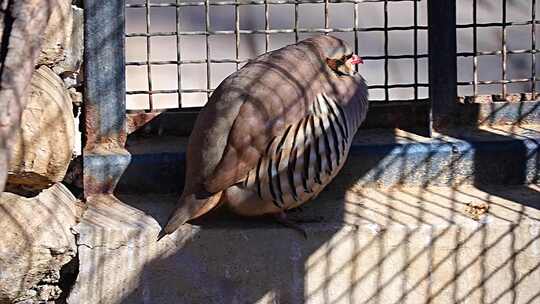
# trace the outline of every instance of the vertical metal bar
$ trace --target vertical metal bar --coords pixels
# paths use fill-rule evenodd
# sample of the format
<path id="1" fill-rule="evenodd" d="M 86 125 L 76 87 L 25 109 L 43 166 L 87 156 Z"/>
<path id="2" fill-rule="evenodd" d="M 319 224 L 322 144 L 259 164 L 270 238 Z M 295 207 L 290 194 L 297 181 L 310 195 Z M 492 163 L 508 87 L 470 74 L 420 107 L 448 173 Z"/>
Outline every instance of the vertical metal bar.
<path id="1" fill-rule="evenodd" d="M 299 38 L 298 40 L 298 1 L 295 1 L 294 4 L 294 41 L 295 43 L 298 42 Z"/>
<path id="2" fill-rule="evenodd" d="M 477 35 L 478 31 L 477 26 L 477 0 L 473 0 L 473 54 L 474 52 L 473 59 L 473 95 L 475 99 L 478 94 L 478 42 Z"/>
<path id="3" fill-rule="evenodd" d="M 536 0 L 532 0 L 532 17 L 531 40 L 531 56 L 532 54 L 531 63 L 531 75 L 532 79 L 531 86 L 532 100 L 536 100 L 536 52 L 537 54 L 536 46 Z"/>
<path id="4" fill-rule="evenodd" d="M 442 130 L 446 128 L 454 122 L 456 116 L 459 116 L 457 98 L 457 79 L 456 48 L 457 44 L 456 39 L 456 4 L 455 0 L 440 0 L 438 1 L 428 1 L 428 26 L 429 80 L 430 83 L 429 92 L 431 103 L 431 128 L 438 130 Z"/>
<path id="5" fill-rule="evenodd" d="M 418 77 L 418 4 L 417 0 L 413 0 L 413 20 L 414 24 L 413 37 L 413 41 L 414 63 L 414 101 L 418 100 L 418 82 L 419 84 Z"/>
<path id="6" fill-rule="evenodd" d="M 389 52 L 389 44 L 388 39 L 389 41 L 388 24 L 388 0 L 384 0 L 384 57 L 385 55 L 384 64 L 384 82 L 385 90 L 384 88 L 385 97 L 385 101 L 388 102 L 389 100 L 389 91 L 388 87 L 389 83 L 389 62 L 388 58 Z"/>
<path id="7" fill-rule="evenodd" d="M 506 24 L 507 18 L 507 5 L 506 0 L 502 0 L 502 24 L 503 22 L 502 29 L 502 81 L 506 80 L 507 70 L 507 55 L 508 57 L 507 50 L 507 28 Z M 506 83 L 502 83 L 502 98 L 506 100 L 507 92 L 507 87 Z"/>
<path id="8" fill-rule="evenodd" d="M 327 29 L 329 28 L 329 0 L 325 0 L 324 5 L 324 28 Z"/>
<path id="9" fill-rule="evenodd" d="M 269 32 L 268 32 L 270 28 L 269 19 L 269 8 L 268 1 L 266 0 L 264 0 L 264 5 L 265 23 L 265 52 L 266 54 L 269 50 Z"/>
<path id="10" fill-rule="evenodd" d="M 117 183 L 130 161 L 130 155 L 124 148 L 126 136 L 125 38 L 125 1 L 94 0 L 84 0 L 84 89 L 85 101 L 83 106 L 84 116 L 84 126 L 83 173 L 84 196 L 87 198 L 95 194 L 112 193 Z"/>
<path id="11" fill-rule="evenodd" d="M 180 21 L 180 6 L 181 0 L 176 0 L 176 36 L 177 58 L 177 78 L 178 100 L 178 107 L 182 109 L 182 87 L 181 82 L 182 84 L 181 78 L 182 80 L 181 73 L 181 43 L 180 34 L 181 30 Z"/>
<path id="12" fill-rule="evenodd" d="M 147 78 L 149 94 L 149 111 L 152 111 L 154 108 L 153 104 L 152 85 L 152 67 L 150 63 L 152 58 L 151 53 L 151 40 L 150 31 L 151 27 L 150 22 L 150 5 L 149 0 L 145 0 L 145 7 L 146 29 L 146 52 L 147 70 L 147 74 L 148 78 Z"/>
<path id="13" fill-rule="evenodd" d="M 295 9 L 294 14 L 294 28 L 295 38 L 295 42 L 296 44 L 299 40 L 298 28 L 299 22 L 299 5 L 298 1 L 295 1 L 294 8 Z"/>
<path id="14" fill-rule="evenodd" d="M 211 81 L 211 69 L 210 46 L 209 42 L 210 30 L 210 0 L 205 0 L 205 37 L 206 59 L 206 71 L 207 77 L 206 81 L 207 97 L 208 99 L 210 97 Z"/>
<path id="15" fill-rule="evenodd" d="M 238 1 L 239 0 L 235 1 L 235 52 L 236 66 L 236 70 L 239 70 L 239 59 L 240 39 L 240 18 L 239 5 Z"/>
<path id="16" fill-rule="evenodd" d="M 353 23 L 354 29 L 353 27 L 354 41 L 354 46 L 355 54 L 358 54 L 359 52 L 358 37 L 359 19 L 358 21 L 358 2 L 355 2 L 354 5 L 353 19 Z M 358 65 L 355 65 L 356 72 L 359 69 Z"/>

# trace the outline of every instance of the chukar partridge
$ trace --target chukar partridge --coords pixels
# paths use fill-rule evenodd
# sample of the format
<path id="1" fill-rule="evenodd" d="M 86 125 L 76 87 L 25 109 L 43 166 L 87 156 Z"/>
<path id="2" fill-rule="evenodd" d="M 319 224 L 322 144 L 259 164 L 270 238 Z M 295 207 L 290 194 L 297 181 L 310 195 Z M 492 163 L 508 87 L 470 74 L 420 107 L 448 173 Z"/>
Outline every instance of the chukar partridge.
<path id="1" fill-rule="evenodd" d="M 284 211 L 298 206 L 316 197 L 337 174 L 345 162 L 355 132 L 364 119 L 368 108 L 367 87 L 364 80 L 355 70 L 354 64 L 362 63 L 362 59 L 353 53 L 349 46 L 338 38 L 323 35 L 304 40 L 258 57 L 224 80 L 213 93 L 209 101 L 198 117 L 188 143 L 187 152 L 185 187 L 176 208 L 160 236 L 170 234 L 186 222 L 204 214 L 219 204 L 226 204 L 236 213 L 247 216 L 275 214 L 284 219 Z"/>

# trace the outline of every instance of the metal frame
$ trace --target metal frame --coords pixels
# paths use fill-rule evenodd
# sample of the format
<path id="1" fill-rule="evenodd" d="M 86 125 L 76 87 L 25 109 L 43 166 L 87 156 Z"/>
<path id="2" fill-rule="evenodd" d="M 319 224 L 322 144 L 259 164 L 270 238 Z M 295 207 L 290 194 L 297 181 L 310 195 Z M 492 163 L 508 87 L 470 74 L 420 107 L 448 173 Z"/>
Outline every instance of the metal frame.
<path id="1" fill-rule="evenodd" d="M 85 81 L 84 94 L 84 138 L 83 161 L 83 176 L 84 196 L 88 197 L 97 194 L 109 194 L 113 192 L 120 177 L 129 164 L 130 156 L 124 146 L 126 137 L 125 93 L 124 24 L 125 9 L 123 1 L 91 0 L 84 0 L 84 16 L 85 20 L 84 29 L 84 77 Z"/>
<path id="2" fill-rule="evenodd" d="M 434 129 L 441 130 L 448 127 L 453 124 L 454 118 L 458 113 L 457 102 L 457 70 L 456 53 L 457 47 L 456 28 L 448 25 L 456 25 L 456 5 L 455 0 L 428 1 L 428 21 L 430 29 L 428 32 L 429 50 L 429 71 L 430 87 L 431 109 L 430 117 L 431 125 L 430 130 Z"/>

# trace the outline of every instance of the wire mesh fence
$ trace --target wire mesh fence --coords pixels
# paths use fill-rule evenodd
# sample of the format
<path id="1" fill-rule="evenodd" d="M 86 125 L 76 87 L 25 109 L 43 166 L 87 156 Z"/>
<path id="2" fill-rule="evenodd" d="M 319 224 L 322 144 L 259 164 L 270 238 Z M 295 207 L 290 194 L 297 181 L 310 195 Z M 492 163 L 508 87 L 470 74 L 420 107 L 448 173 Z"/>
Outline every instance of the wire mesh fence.
<path id="1" fill-rule="evenodd" d="M 298 0 L 174 1 L 130 0 L 126 8 L 126 37 L 127 101 L 128 109 L 152 110 L 182 108 L 205 105 L 209 95 L 226 76 L 242 67 L 249 59 L 314 35 L 329 33 L 347 41 L 364 60 L 366 64 L 360 68 L 368 82 L 372 101 L 384 103 L 406 101 L 422 102 L 428 100 L 427 61 L 427 37 L 426 2 L 417 0 Z"/>
<path id="2" fill-rule="evenodd" d="M 539 50 L 537 45 L 538 5 L 536 0 L 521 1 L 505 0 L 486 1 L 478 0 L 459 0 L 458 7 L 457 33 L 458 43 L 458 77 L 459 95 L 465 97 L 465 101 L 475 102 L 506 101 L 524 101 L 537 99 L 538 80 L 537 54 Z"/>
<path id="3" fill-rule="evenodd" d="M 413 0 L 216 0 L 191 1 L 177 0 L 128 0 L 126 7 L 126 45 L 127 109 L 144 110 L 179 109 L 203 106 L 211 93 L 223 79 L 257 56 L 314 35 L 329 33 L 345 40 L 364 58 L 365 64 L 360 68 L 369 85 L 371 101 L 380 104 L 408 101 L 419 103 L 429 101 L 427 1 Z M 457 23 L 447 25 L 455 28 L 457 33 L 457 78 L 458 94 L 465 102 L 521 101 L 536 100 L 538 96 L 539 78 L 537 35 L 539 7 L 536 0 L 457 0 Z"/>

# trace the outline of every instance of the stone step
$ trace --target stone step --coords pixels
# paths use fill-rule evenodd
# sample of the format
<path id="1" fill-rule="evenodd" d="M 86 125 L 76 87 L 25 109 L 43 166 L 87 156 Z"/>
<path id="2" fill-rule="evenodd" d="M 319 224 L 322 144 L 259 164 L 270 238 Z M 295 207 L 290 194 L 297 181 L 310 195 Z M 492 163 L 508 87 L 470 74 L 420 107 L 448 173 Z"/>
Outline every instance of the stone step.
<path id="1" fill-rule="evenodd" d="M 89 199 L 87 209 L 81 221 L 75 228 L 81 269 L 67 303 L 157 303 L 352 303 L 356 304 L 369 303 L 540 303 L 540 187 L 536 185 L 505 186 L 405 187 L 378 188 L 357 186 L 345 188 L 332 184 L 319 197 L 291 216 L 300 219 L 317 221 L 302 224 L 308 235 L 306 240 L 297 232 L 265 219 L 240 219 L 219 210 L 157 242 L 156 237 L 177 199 L 177 194 L 163 194 L 96 196 Z"/>
<path id="2" fill-rule="evenodd" d="M 454 130 L 445 135 L 436 134 L 431 138 L 400 130 L 360 130 L 357 134 L 349 155 L 348 162 L 339 175 L 340 183 L 368 186 L 388 186 L 399 185 L 422 186 L 430 185 L 445 186 L 468 184 L 519 185 L 540 182 L 540 125 L 484 127 L 472 130 L 466 129 Z M 132 154 L 132 161 L 119 183 L 118 191 L 122 193 L 166 193 L 181 192 L 184 176 L 185 149 L 188 138 L 182 137 L 163 136 L 142 138 L 133 137 L 128 140 L 127 148 Z"/>

